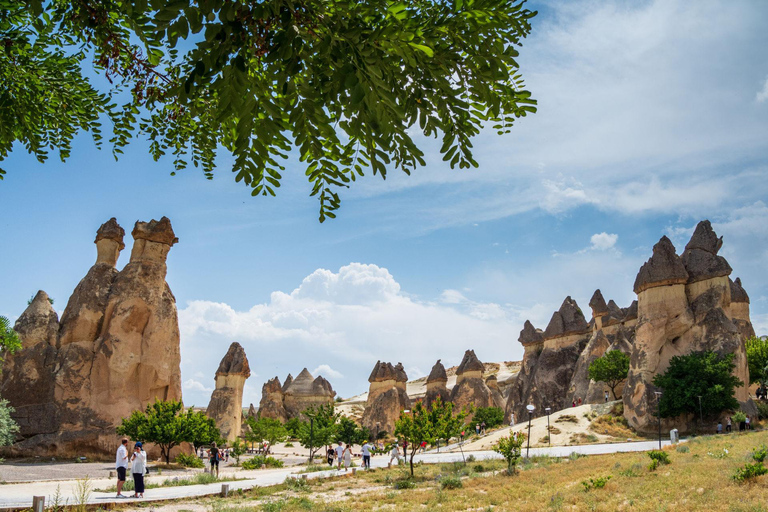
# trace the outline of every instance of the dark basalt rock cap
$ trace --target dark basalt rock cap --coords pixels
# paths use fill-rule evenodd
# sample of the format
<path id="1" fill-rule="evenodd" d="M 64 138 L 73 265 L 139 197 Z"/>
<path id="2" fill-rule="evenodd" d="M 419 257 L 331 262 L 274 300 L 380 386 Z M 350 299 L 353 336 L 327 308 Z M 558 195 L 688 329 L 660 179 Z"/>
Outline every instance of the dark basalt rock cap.
<path id="1" fill-rule="evenodd" d="M 332 397 L 336 394 L 333 390 L 330 382 L 323 377 L 319 376 L 312 382 L 312 391 L 314 395 L 328 396 Z"/>
<path id="2" fill-rule="evenodd" d="M 238 342 L 233 342 L 230 346 L 224 357 L 221 361 L 217 371 L 215 375 L 230 375 L 235 374 L 244 375 L 246 378 L 250 376 L 250 367 L 243 347 Z"/>
<path id="3" fill-rule="evenodd" d="M 676 284 L 685 284 L 688 280 L 688 273 L 681 259 L 676 253 L 674 246 L 667 236 L 663 236 L 658 243 L 653 246 L 653 254 L 649 260 L 643 264 L 639 271 L 634 284 L 634 291 L 638 294 L 647 289 L 657 286 Z"/>
<path id="4" fill-rule="evenodd" d="M 398 374 L 398 370 L 390 362 L 384 362 L 378 361 L 370 375 L 368 380 L 370 383 L 377 382 L 383 382 L 389 380 L 393 380 L 397 381 L 400 377 Z"/>
<path id="5" fill-rule="evenodd" d="M 396 366 L 394 368 L 396 376 L 395 379 L 398 382 L 407 382 L 408 380 L 406 372 L 405 372 L 403 364 L 399 361 Z"/>
<path id="6" fill-rule="evenodd" d="M 172 246 L 179 241 L 175 235 L 169 219 L 164 216 L 158 221 L 154 219 L 148 222 L 137 221 L 131 234 L 135 240 L 141 239 L 161 243 Z"/>
<path id="7" fill-rule="evenodd" d="M 457 370 L 457 375 L 461 375 L 466 372 L 471 371 L 478 371 L 482 372 L 486 369 L 483 364 L 477 357 L 474 350 L 467 350 Z"/>
<path id="8" fill-rule="evenodd" d="M 601 316 L 608 313 L 609 311 L 604 298 L 602 294 L 600 289 L 597 289 L 590 300 L 589 305 L 593 312 L 594 317 Z"/>
<path id="9" fill-rule="evenodd" d="M 521 344 L 525 346 L 534 344 L 542 342 L 543 338 L 543 330 L 535 328 L 529 320 L 526 320 L 523 328 L 520 333 L 518 340 Z"/>
<path id="10" fill-rule="evenodd" d="M 637 319 L 638 315 L 638 304 L 637 300 L 634 300 L 629 307 L 624 310 L 624 317 L 623 321 L 627 321 Z"/>
<path id="11" fill-rule="evenodd" d="M 718 238 L 709 221 L 705 220 L 698 224 L 691 239 L 681 257 L 689 276 L 690 283 L 712 278 L 730 275 L 732 269 L 724 257 L 716 255 L 723 243 L 722 237 Z"/>
<path id="12" fill-rule="evenodd" d="M 282 387 L 282 391 L 285 392 L 292 383 L 293 382 L 293 378 L 291 374 L 289 373 L 286 378 L 284 382 Z"/>
<path id="13" fill-rule="evenodd" d="M 118 242 L 120 250 L 125 248 L 124 240 L 125 230 L 117 223 L 116 218 L 113 217 L 98 228 L 94 244 L 104 239 L 110 239 Z"/>
<path id="14" fill-rule="evenodd" d="M 434 382 L 447 382 L 448 379 L 446 370 L 440 359 L 438 359 L 427 378 L 426 383 L 428 384 Z"/>
<path id="15" fill-rule="evenodd" d="M 743 287 L 740 278 L 736 277 L 735 281 L 729 279 L 730 288 L 731 296 L 731 302 L 740 303 L 745 303 L 749 304 L 750 300 L 747 293 Z"/>
<path id="16" fill-rule="evenodd" d="M 569 295 L 564 301 L 558 311 L 554 313 L 546 329 L 543 334 L 544 339 L 548 339 L 568 334 L 584 332 L 588 329 L 588 324 L 581 310 L 576 302 Z"/>

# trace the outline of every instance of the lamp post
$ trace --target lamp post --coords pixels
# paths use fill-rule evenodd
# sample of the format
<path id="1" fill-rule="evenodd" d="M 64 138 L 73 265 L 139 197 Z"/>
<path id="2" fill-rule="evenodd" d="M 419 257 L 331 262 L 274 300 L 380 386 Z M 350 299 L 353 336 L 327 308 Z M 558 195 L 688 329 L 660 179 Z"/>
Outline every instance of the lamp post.
<path id="1" fill-rule="evenodd" d="M 700 422 L 699 420 L 700 428 L 700 432 L 702 429 L 703 423 L 702 404 L 702 397 L 700 394 L 698 397 L 700 408 Z"/>
<path id="2" fill-rule="evenodd" d="M 528 404 L 526 408 L 529 414 L 528 433 L 527 443 L 526 458 L 529 458 L 530 440 L 530 434 L 531 424 L 532 414 L 536 407 L 532 404 Z"/>
<path id="3" fill-rule="evenodd" d="M 657 399 L 657 408 L 658 422 L 659 446 L 660 451 L 662 447 L 661 432 L 661 427 L 660 404 L 660 397 L 663 393 L 660 391 L 654 391 L 655 394 Z"/>
<path id="4" fill-rule="evenodd" d="M 547 430 L 548 434 L 547 435 L 549 447 L 551 447 L 551 441 L 550 420 L 550 414 L 551 408 L 546 406 L 545 410 L 547 413 Z"/>

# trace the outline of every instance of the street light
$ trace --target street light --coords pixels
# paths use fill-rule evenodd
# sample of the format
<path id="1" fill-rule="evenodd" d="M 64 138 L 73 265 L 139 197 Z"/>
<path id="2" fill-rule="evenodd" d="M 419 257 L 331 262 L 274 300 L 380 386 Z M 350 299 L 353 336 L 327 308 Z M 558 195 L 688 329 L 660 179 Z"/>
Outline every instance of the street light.
<path id="1" fill-rule="evenodd" d="M 530 434 L 531 424 L 532 414 L 536 407 L 532 404 L 528 404 L 526 408 L 529 414 L 528 435 L 527 443 L 526 458 L 529 458 L 530 440 Z"/>
<path id="2" fill-rule="evenodd" d="M 658 423 L 659 443 L 659 449 L 661 450 L 662 446 L 661 433 L 661 427 L 660 404 L 660 397 L 663 393 L 660 391 L 654 391 L 655 394 L 657 399 L 657 407 Z"/>
<path id="3" fill-rule="evenodd" d="M 549 446 L 550 448 L 551 446 L 551 441 L 550 420 L 550 414 L 551 408 L 546 406 L 545 410 L 547 413 L 547 430 L 548 434 L 547 435 Z"/>
<path id="4" fill-rule="evenodd" d="M 702 429 L 703 423 L 702 404 L 702 397 L 700 394 L 698 397 L 700 408 L 700 432 Z"/>

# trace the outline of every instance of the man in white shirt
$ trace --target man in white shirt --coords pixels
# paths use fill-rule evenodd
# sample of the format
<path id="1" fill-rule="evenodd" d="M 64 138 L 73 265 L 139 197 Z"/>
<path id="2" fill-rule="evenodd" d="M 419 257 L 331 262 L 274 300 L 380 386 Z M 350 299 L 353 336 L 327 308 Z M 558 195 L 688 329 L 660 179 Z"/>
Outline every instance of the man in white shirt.
<path id="1" fill-rule="evenodd" d="M 124 484 L 126 480 L 127 469 L 129 465 L 128 452 L 127 448 L 128 442 L 128 438 L 123 438 L 120 446 L 117 450 L 116 455 L 117 487 L 117 498 L 128 498 L 121 493 Z"/>
<path id="2" fill-rule="evenodd" d="M 375 447 L 369 442 L 367 442 L 361 447 L 364 469 L 370 469 L 371 450 Z"/>
<path id="3" fill-rule="evenodd" d="M 338 470 L 341 470 L 341 466 L 343 461 L 343 457 L 344 449 L 342 445 L 342 441 L 339 441 L 337 446 L 335 450 L 336 450 L 336 456 L 338 463 L 338 467 L 337 465 Z"/>

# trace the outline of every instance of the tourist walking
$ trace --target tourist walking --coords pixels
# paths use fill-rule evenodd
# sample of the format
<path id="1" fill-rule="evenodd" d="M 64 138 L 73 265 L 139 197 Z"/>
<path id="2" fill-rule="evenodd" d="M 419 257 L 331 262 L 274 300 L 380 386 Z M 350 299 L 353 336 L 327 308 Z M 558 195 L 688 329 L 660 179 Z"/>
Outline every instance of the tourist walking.
<path id="1" fill-rule="evenodd" d="M 604 395 L 604 397 L 606 404 L 609 400 L 609 394 L 608 390 L 605 390 Z"/>
<path id="2" fill-rule="evenodd" d="M 750 416 L 747 415 L 745 420 L 746 430 L 751 430 L 751 421 Z"/>
<path id="3" fill-rule="evenodd" d="M 351 458 L 352 452 L 350 443 L 349 445 L 348 443 L 345 447 L 343 454 L 345 472 L 351 465 Z"/>
<path id="4" fill-rule="evenodd" d="M 335 456 L 335 451 L 331 445 L 327 445 L 327 453 L 326 455 L 328 464 L 329 464 L 332 468 L 334 460 Z"/>
<path id="5" fill-rule="evenodd" d="M 120 445 L 117 450 L 116 455 L 117 488 L 117 498 L 127 498 L 121 492 L 126 480 L 126 475 L 129 464 L 129 460 L 127 448 L 128 442 L 128 438 L 123 438 Z"/>
<path id="6" fill-rule="evenodd" d="M 144 475 L 146 471 L 146 452 L 143 451 L 141 442 L 137 442 L 134 448 L 134 452 L 131 459 L 131 467 L 134 484 L 134 498 L 143 498 L 145 490 L 144 479 Z"/>
<path id="7" fill-rule="evenodd" d="M 374 447 L 370 442 L 366 442 L 361 449 L 362 455 L 363 465 L 365 469 L 370 469 L 371 451 Z"/>
<path id="8" fill-rule="evenodd" d="M 513 427 L 515 424 L 515 415 L 513 411 L 510 416 L 510 427 Z"/>
<path id="9" fill-rule="evenodd" d="M 481 434 L 485 435 L 486 431 L 486 423 L 483 421 L 481 424 Z"/>
<path id="10" fill-rule="evenodd" d="M 396 439 L 394 445 L 393 443 L 392 448 L 390 452 L 390 458 L 389 465 L 391 465 L 393 460 L 396 460 L 399 465 L 400 460 L 400 456 L 398 443 Z"/>
<path id="11" fill-rule="evenodd" d="M 718 423 L 716 429 L 716 433 L 718 434 L 722 434 L 723 428 L 722 421 L 718 421 Z"/>
<path id="12" fill-rule="evenodd" d="M 215 442 L 213 442 L 209 451 L 209 457 L 211 469 L 211 474 L 213 474 L 215 469 L 216 478 L 220 477 L 219 476 L 219 462 L 221 458 L 221 453 Z"/>
<path id="13" fill-rule="evenodd" d="M 729 415 L 726 419 L 726 432 L 731 432 L 732 430 L 732 420 L 730 416 Z"/>
<path id="14" fill-rule="evenodd" d="M 479 423 L 476 423 L 475 427 L 476 435 L 480 436 L 481 428 Z"/>
<path id="15" fill-rule="evenodd" d="M 337 470 L 341 470 L 341 466 L 343 461 L 344 449 L 340 440 L 337 447 L 336 448 Z"/>

